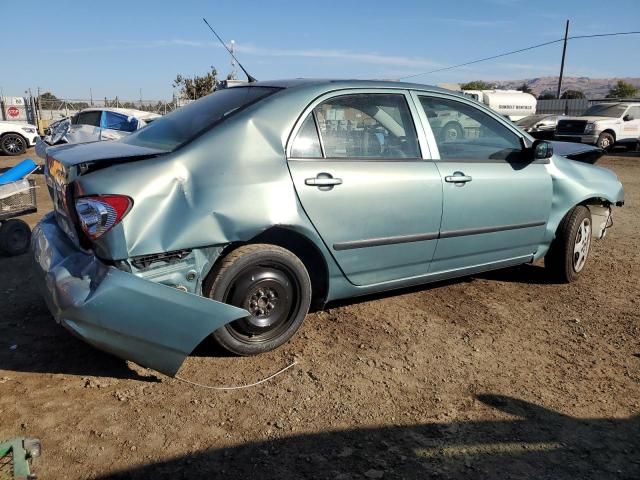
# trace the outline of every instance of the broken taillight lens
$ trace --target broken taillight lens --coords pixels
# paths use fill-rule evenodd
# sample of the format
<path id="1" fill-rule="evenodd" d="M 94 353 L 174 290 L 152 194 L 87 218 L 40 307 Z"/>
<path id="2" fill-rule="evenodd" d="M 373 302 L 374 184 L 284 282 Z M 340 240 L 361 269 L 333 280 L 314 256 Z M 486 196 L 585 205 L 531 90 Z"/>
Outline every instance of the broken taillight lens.
<path id="1" fill-rule="evenodd" d="M 121 195 L 102 195 L 85 197 L 76 199 L 75 205 L 80 225 L 83 231 L 91 240 L 95 240 L 117 225 L 128 212 L 133 202 L 129 197 Z"/>

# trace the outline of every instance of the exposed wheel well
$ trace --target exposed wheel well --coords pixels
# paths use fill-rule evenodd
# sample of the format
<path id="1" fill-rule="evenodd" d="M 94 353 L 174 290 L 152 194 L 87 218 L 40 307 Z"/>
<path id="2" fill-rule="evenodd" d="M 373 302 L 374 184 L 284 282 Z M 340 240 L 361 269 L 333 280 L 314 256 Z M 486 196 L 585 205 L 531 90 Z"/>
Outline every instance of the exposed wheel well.
<path id="1" fill-rule="evenodd" d="M 310 239 L 299 233 L 285 227 L 280 227 L 276 226 L 268 229 L 252 239 L 248 242 L 242 242 L 234 243 L 228 246 L 223 253 L 220 258 L 224 257 L 233 250 L 248 243 L 265 243 L 279 246 L 290 251 L 298 257 L 303 263 L 308 271 L 312 287 L 312 302 L 311 306 L 312 310 L 322 309 L 326 301 L 329 287 L 329 276 L 327 264 L 322 254 Z"/>
<path id="2" fill-rule="evenodd" d="M 613 136 L 614 142 L 616 141 L 616 136 L 615 131 L 614 131 L 610 129 L 607 129 L 600 133 L 607 133 Z"/>

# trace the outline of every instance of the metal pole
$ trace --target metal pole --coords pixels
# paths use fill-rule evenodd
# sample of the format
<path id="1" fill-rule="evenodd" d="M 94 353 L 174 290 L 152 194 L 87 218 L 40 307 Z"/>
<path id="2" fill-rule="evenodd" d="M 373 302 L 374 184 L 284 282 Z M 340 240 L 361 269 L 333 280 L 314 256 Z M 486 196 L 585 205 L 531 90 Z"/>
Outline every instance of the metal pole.
<path id="1" fill-rule="evenodd" d="M 566 23 L 565 31 L 563 48 L 561 64 L 559 77 L 558 82 L 557 94 L 556 98 L 560 99 L 563 76 L 563 72 L 564 68 L 566 51 L 567 44 L 567 40 L 569 28 L 569 20 L 567 20 Z"/>
<path id="2" fill-rule="evenodd" d="M 92 88 L 90 88 L 90 105 L 93 106 L 93 99 L 92 92 Z"/>

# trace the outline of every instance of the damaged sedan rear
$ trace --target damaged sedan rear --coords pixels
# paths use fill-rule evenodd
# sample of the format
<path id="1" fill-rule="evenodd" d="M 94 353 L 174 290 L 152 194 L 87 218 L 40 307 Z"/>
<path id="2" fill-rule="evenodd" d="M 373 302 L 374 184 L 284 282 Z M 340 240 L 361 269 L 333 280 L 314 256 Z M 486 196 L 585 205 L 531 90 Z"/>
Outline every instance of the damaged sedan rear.
<path id="1" fill-rule="evenodd" d="M 277 348 L 293 336 L 311 308 L 320 308 L 330 301 L 531 262 L 545 257 L 549 268 L 560 281 L 575 281 L 585 267 L 592 237 L 601 239 L 611 224 L 611 207 L 623 203 L 622 185 L 612 172 L 554 155 L 550 143 L 534 140 L 491 111 L 461 96 L 437 88 L 391 82 L 301 80 L 257 83 L 225 89 L 190 104 L 119 141 L 54 147 L 47 150 L 46 179 L 55 207 L 35 229 L 32 242 L 35 263 L 49 309 L 59 323 L 94 346 L 172 376 L 195 347 L 209 335 L 230 352 L 249 356 Z M 438 135 L 437 116 L 468 117 L 463 130 L 455 139 Z"/>

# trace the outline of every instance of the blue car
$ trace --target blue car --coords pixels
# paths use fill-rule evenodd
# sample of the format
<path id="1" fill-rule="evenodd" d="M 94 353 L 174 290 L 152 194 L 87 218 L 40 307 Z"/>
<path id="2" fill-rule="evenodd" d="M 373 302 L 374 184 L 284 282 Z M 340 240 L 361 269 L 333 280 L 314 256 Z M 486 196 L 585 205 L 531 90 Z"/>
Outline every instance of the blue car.
<path id="1" fill-rule="evenodd" d="M 275 349 L 293 336 L 310 310 L 322 308 L 327 302 L 533 262 L 541 259 L 557 281 L 575 281 L 585 269 L 592 238 L 602 238 L 611 224 L 611 207 L 623 205 L 623 186 L 612 171 L 554 155 L 551 143 L 534 139 L 492 111 L 464 96 L 424 85 L 380 81 L 296 80 L 251 83 L 218 91 L 168 115 L 118 141 L 48 148 L 46 179 L 56 208 L 39 223 L 32 236 L 33 257 L 47 303 L 56 321 L 97 348 L 173 376 L 191 351 L 209 335 L 235 355 L 252 355 Z M 448 135 L 446 125 L 460 125 L 456 135 Z"/>

